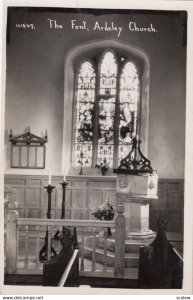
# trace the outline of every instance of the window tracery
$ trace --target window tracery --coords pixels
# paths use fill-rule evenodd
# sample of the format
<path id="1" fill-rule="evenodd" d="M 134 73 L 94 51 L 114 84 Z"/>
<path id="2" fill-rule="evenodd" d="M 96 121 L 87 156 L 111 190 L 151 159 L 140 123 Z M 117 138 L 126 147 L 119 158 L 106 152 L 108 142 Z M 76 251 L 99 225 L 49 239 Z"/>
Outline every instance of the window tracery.
<path id="1" fill-rule="evenodd" d="M 131 139 L 137 132 L 137 125 L 139 117 L 140 89 L 140 80 L 138 70 L 136 64 L 128 58 L 123 57 L 111 50 L 105 51 L 97 62 L 87 61 L 82 62 L 77 72 L 77 76 L 75 100 L 76 110 L 74 144 L 73 165 L 78 167 L 81 153 L 83 153 L 84 167 L 90 167 L 104 162 L 111 168 L 119 164 L 120 160 L 128 154 L 131 146 Z"/>

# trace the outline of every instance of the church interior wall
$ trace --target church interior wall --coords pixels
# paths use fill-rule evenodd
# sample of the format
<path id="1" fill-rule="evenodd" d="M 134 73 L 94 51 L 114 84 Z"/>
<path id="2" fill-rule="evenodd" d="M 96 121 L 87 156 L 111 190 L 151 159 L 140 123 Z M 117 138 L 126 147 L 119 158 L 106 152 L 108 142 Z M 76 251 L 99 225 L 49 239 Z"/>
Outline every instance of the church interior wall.
<path id="1" fill-rule="evenodd" d="M 155 15 L 133 14 L 129 16 L 123 14 L 120 20 L 115 14 L 102 16 L 78 15 L 72 13 L 64 16 L 59 13 L 36 13 L 32 12 L 27 14 L 28 23 L 33 23 L 37 26 L 37 30 L 25 31 L 19 30 L 13 25 L 23 23 L 25 18 L 21 15 L 12 14 L 9 38 L 7 46 L 7 68 L 5 110 L 5 173 L 42 175 L 47 173 L 47 169 L 51 167 L 54 175 L 62 175 L 63 131 L 63 121 L 65 117 L 64 104 L 64 64 L 66 53 L 79 44 L 89 41 L 101 39 L 101 30 L 92 30 L 85 32 L 70 29 L 69 25 L 72 19 L 80 24 L 84 18 L 92 28 L 95 21 L 102 23 L 113 21 L 117 26 L 123 25 L 123 30 L 118 38 L 116 32 L 103 32 L 103 38 L 110 38 L 129 43 L 144 50 L 148 54 L 150 63 L 149 119 L 148 138 L 148 157 L 151 161 L 153 168 L 157 169 L 160 178 L 177 179 L 183 179 L 184 175 L 185 137 L 185 88 L 186 84 L 185 65 L 186 49 L 184 45 L 179 43 L 181 32 L 176 25 L 177 19 L 173 18 L 168 22 L 169 16 L 159 17 Z M 28 125 L 33 133 L 40 135 L 48 129 L 48 140 L 46 154 L 46 170 L 18 170 L 10 169 L 10 145 L 8 141 L 9 129 L 13 128 L 13 135 L 21 134 Z M 148 24 L 152 23 L 159 33 L 148 32 L 135 32 L 126 30 L 129 21 L 136 21 L 140 24 Z M 63 30 L 49 28 L 49 19 L 56 19 L 58 24 L 63 24 Z"/>
<path id="2" fill-rule="evenodd" d="M 63 163 L 67 158 L 64 154 L 64 148 L 68 149 L 71 141 L 69 133 L 67 143 L 63 145 L 64 131 L 64 120 L 68 120 L 70 131 L 72 127 L 72 117 L 68 111 L 73 111 L 68 103 L 64 104 L 65 91 L 64 86 L 64 74 L 73 78 L 73 66 L 68 70 L 64 70 L 66 56 L 73 48 L 88 42 L 106 39 L 127 43 L 133 47 L 141 49 L 147 54 L 150 66 L 148 140 L 147 157 L 151 160 L 153 168 L 158 171 L 159 181 L 158 191 L 159 199 L 152 207 L 150 220 L 153 229 L 159 212 L 164 211 L 170 214 L 170 231 L 183 231 L 183 190 L 185 147 L 185 106 L 186 70 L 185 66 L 186 54 L 186 47 L 182 42 L 182 31 L 176 24 L 178 18 L 172 17 L 168 23 L 169 14 L 164 16 L 140 14 L 122 15 L 121 19 L 114 14 L 102 16 L 98 15 L 79 15 L 71 13 L 64 17 L 62 13 L 42 13 L 27 12 L 27 18 L 27 22 L 35 24 L 37 30 L 19 30 L 14 25 L 26 22 L 26 18 L 22 15 L 12 14 L 8 37 L 6 65 L 5 131 L 5 185 L 12 187 L 15 199 L 20 202 L 20 215 L 27 217 L 44 217 L 46 202 L 46 193 L 41 193 L 42 188 L 46 183 L 50 167 L 52 171 L 53 178 L 58 188 L 55 199 L 58 217 L 60 204 L 57 199 L 61 198 L 61 191 L 58 176 L 63 176 Z M 38 170 L 32 169 L 10 169 L 10 157 L 11 145 L 8 140 L 10 127 L 13 131 L 13 135 L 21 134 L 30 125 L 31 132 L 40 136 L 44 135 L 46 128 L 48 133 L 48 142 L 46 146 L 46 168 Z M 98 185 L 91 196 L 93 205 L 101 202 L 105 199 L 114 195 L 115 189 L 114 178 L 105 180 L 111 187 L 110 194 L 104 190 L 105 196 Z M 79 211 L 75 217 L 86 217 L 80 214 L 80 210 L 83 206 L 87 214 L 89 209 L 87 196 L 88 179 L 82 178 L 82 184 L 86 188 L 82 190 L 82 195 L 78 192 L 80 200 L 78 204 L 74 202 L 75 210 Z M 114 31 L 102 32 L 91 28 L 96 21 L 101 24 L 114 22 L 118 26 L 124 26 L 119 38 Z M 151 32 L 140 32 L 128 31 L 128 24 L 131 20 L 140 24 L 152 24 L 158 30 L 158 34 Z M 92 30 L 84 32 L 70 28 L 70 20 L 75 20 L 80 25 L 83 19 L 87 21 Z M 74 199 L 71 194 L 77 195 L 76 188 L 79 189 L 74 180 L 69 177 L 70 184 L 67 199 Z M 48 19 L 56 19 L 58 24 L 63 24 L 62 30 L 50 28 Z M 73 88 L 73 81 L 69 81 L 71 85 L 71 93 Z M 34 210 L 28 208 L 34 206 Z M 41 207 L 38 213 L 37 207 Z"/>

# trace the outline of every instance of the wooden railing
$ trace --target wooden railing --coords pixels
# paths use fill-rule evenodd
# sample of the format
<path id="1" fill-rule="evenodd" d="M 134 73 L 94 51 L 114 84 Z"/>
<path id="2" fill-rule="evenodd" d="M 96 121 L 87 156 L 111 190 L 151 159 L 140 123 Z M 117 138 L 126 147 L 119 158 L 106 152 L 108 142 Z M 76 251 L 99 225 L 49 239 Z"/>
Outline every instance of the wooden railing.
<path id="1" fill-rule="evenodd" d="M 61 249 L 61 246 L 59 242 L 53 241 L 53 237 L 58 228 L 60 231 L 64 227 L 76 227 L 80 252 L 80 271 L 81 275 L 92 276 L 97 273 L 101 277 L 105 276 L 124 278 L 124 272 L 125 240 L 125 227 L 124 206 L 118 206 L 117 215 L 114 221 L 81 220 L 69 219 L 37 219 L 19 218 L 16 208 L 12 206 L 8 208 L 7 219 L 6 242 L 6 266 L 5 273 L 10 274 L 42 274 L 42 264 L 39 259 L 39 252 L 44 242 L 46 229 L 48 232 L 48 252 L 50 248 L 51 241 L 55 243 L 55 246 Z M 114 265 L 109 268 L 107 260 L 108 253 L 107 249 L 108 233 L 108 228 L 115 229 L 115 233 L 113 232 L 115 240 Z M 96 251 L 99 240 L 102 240 L 103 250 L 103 262 L 102 260 L 99 270 L 96 258 L 97 253 Z M 90 251 L 91 264 L 88 267 L 88 262 L 86 258 L 86 252 Z M 89 251 L 87 248 L 88 245 Z"/>

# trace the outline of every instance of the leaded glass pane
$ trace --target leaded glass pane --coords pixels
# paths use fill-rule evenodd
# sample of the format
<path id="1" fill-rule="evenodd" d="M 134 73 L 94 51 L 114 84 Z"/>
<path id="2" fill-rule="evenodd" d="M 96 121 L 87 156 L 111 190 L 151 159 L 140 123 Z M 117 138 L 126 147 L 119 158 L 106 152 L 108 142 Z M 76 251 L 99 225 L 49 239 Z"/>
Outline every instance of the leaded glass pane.
<path id="1" fill-rule="evenodd" d="M 120 64 L 119 66 L 120 74 L 118 74 L 118 60 L 112 51 L 106 51 L 98 64 L 99 70 L 99 75 L 97 85 L 99 87 L 97 96 L 95 92 L 96 88 L 96 74 L 92 62 L 88 61 L 82 63 L 77 74 L 75 117 L 75 138 L 74 143 L 73 166 L 80 166 L 80 160 L 83 160 L 83 166 L 92 167 L 93 160 L 99 164 L 106 163 L 109 167 L 113 167 L 113 163 L 117 157 L 113 157 L 118 154 L 118 162 L 128 154 L 131 148 L 131 140 L 133 136 L 137 134 L 137 128 L 138 104 L 140 100 L 140 85 L 138 72 L 134 63 L 124 58 L 120 58 Z M 98 120 L 93 124 L 94 108 L 98 108 L 95 116 L 98 116 Z M 93 126 L 94 124 L 96 130 L 97 140 L 93 138 Z M 115 137 L 115 132 L 119 135 Z M 119 96 L 117 93 L 119 90 Z"/>
<path id="2" fill-rule="evenodd" d="M 98 144 L 97 159 L 97 163 L 101 164 L 102 163 L 107 163 L 109 167 L 113 166 L 114 141 L 114 126 L 115 106 L 116 92 L 117 70 L 117 65 L 116 60 L 112 52 L 107 52 L 104 56 L 101 63 L 100 68 L 100 79 L 99 102 L 99 110 L 98 133 Z"/>
<path id="3" fill-rule="evenodd" d="M 115 98 L 110 98 L 107 100 L 101 99 L 99 102 L 99 115 L 98 136 L 98 150 L 97 161 L 99 164 L 104 162 L 105 161 L 108 165 L 112 167 L 113 163 L 114 138 L 114 126 L 115 104 Z"/>
<path id="4" fill-rule="evenodd" d="M 104 95 L 109 96 L 109 95 L 113 96 L 116 95 L 116 90 L 117 70 L 117 65 L 116 60 L 113 53 L 112 52 L 108 52 L 105 54 L 100 66 L 100 95 Z"/>
<path id="5" fill-rule="evenodd" d="M 127 62 L 124 66 L 120 78 L 120 99 L 119 130 L 119 161 L 127 155 L 130 151 L 131 139 L 136 133 L 137 115 L 137 107 L 139 99 L 140 93 L 139 78 L 137 70 L 135 66 L 132 62 Z"/>
<path id="6" fill-rule="evenodd" d="M 77 90 L 76 113 L 76 126 L 75 130 L 74 161 L 74 166 L 79 166 L 80 162 L 81 151 L 83 154 L 83 162 L 84 166 L 91 166 L 92 160 L 92 153 L 93 131 L 93 116 L 94 112 L 95 90 L 96 75 L 92 65 L 90 62 L 86 62 L 81 65 L 77 78 Z"/>

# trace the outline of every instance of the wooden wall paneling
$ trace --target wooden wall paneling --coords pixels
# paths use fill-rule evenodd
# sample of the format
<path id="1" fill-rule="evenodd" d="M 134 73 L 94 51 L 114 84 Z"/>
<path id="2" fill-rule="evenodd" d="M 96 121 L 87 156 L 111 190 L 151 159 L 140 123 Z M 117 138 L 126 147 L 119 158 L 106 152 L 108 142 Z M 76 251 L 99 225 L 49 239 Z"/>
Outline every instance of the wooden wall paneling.
<path id="1" fill-rule="evenodd" d="M 65 212 L 66 218 L 71 218 L 71 214 L 72 200 L 72 192 L 71 188 L 68 188 L 68 185 L 66 190 L 65 197 L 65 201 L 66 205 L 65 208 Z M 62 202 L 62 199 L 61 200 Z"/>
<path id="2" fill-rule="evenodd" d="M 21 186 L 13 186 L 12 188 L 11 186 L 12 192 L 12 197 L 11 195 L 13 201 L 17 202 L 17 204 L 18 208 L 22 208 L 23 210 L 24 217 L 26 217 L 26 216 L 28 209 L 26 205 L 26 200 L 25 202 L 26 196 L 26 191 L 25 186 L 19 187 Z"/>
<path id="3" fill-rule="evenodd" d="M 34 177 L 34 179 L 26 178 L 25 197 L 25 206 L 28 207 L 28 217 L 31 218 L 40 218 L 41 214 L 40 213 L 40 180 L 36 180 Z"/>
<path id="4" fill-rule="evenodd" d="M 166 180 L 163 179 L 158 182 L 158 199 L 155 204 L 156 205 L 156 209 L 159 210 L 165 210 L 166 208 L 167 199 L 168 193 L 167 180 Z"/>
<path id="5" fill-rule="evenodd" d="M 42 186 L 43 192 L 43 207 L 42 211 L 41 215 L 42 213 L 42 218 L 47 218 L 47 214 L 48 202 L 48 197 L 47 190 L 43 187 Z"/>
<path id="6" fill-rule="evenodd" d="M 90 192 L 90 205 L 89 218 L 91 219 L 95 219 L 92 215 L 91 209 L 95 207 L 97 207 L 103 203 L 102 199 L 103 195 L 103 190 L 93 189 L 91 189 Z"/>
<path id="7" fill-rule="evenodd" d="M 160 211 L 159 213 L 159 211 L 155 212 L 156 211 L 151 211 L 150 214 L 150 223 L 149 228 L 152 230 L 157 232 L 157 224 L 156 222 L 159 216 Z"/>
<path id="8" fill-rule="evenodd" d="M 52 214 L 51 218 L 54 219 L 56 218 L 56 189 L 54 189 L 51 196 L 51 208 Z M 48 194 L 47 195 L 48 197 Z"/>
<path id="9" fill-rule="evenodd" d="M 92 179 L 90 182 L 91 189 L 92 188 L 105 189 L 109 189 L 116 190 L 116 184 L 115 182 L 110 180 L 110 181 L 105 180 L 103 181 L 101 180 L 100 182 L 99 180 L 95 181 Z M 105 176 L 104 177 L 105 179 Z"/>
<path id="10" fill-rule="evenodd" d="M 166 211 L 168 218 L 168 229 L 166 230 L 170 231 L 183 232 L 183 209 L 184 203 L 183 198 L 184 200 L 183 193 L 183 181 L 181 180 L 177 180 L 175 181 L 168 181 L 167 183 L 168 189 L 167 202 L 166 207 Z"/>
<path id="11" fill-rule="evenodd" d="M 39 188 L 41 185 L 41 179 L 37 179 L 33 178 L 35 179 L 27 178 L 26 181 L 26 185 L 30 187 L 35 187 Z"/>
<path id="12" fill-rule="evenodd" d="M 67 180 L 68 184 L 66 188 L 66 192 L 65 196 L 66 194 L 65 200 L 66 198 L 66 218 L 70 218 L 69 219 L 71 218 L 71 214 L 72 200 L 72 182 L 71 180 Z"/>
<path id="13" fill-rule="evenodd" d="M 55 188 L 52 193 L 52 197 L 51 200 L 52 198 L 51 203 L 52 201 L 51 205 L 52 213 L 52 217 L 53 219 L 57 218 L 56 212 L 57 210 L 57 191 Z"/>
<path id="14" fill-rule="evenodd" d="M 21 218 L 25 218 L 25 209 L 23 208 L 19 208 L 17 209 L 18 211 L 20 219 Z"/>
<path id="15" fill-rule="evenodd" d="M 107 190 L 109 189 L 105 190 L 104 188 L 103 193 L 103 203 L 107 200 L 111 201 L 113 205 L 114 208 L 116 208 L 116 191 L 114 190 Z"/>
<path id="16" fill-rule="evenodd" d="M 170 212 L 169 216 L 169 220 L 167 228 L 167 231 L 176 232 L 183 232 L 182 216 L 181 213 L 171 212 Z"/>
<path id="17" fill-rule="evenodd" d="M 68 176 L 68 185 L 66 191 L 66 218 L 85 218 L 83 219 L 94 218 L 91 215 L 90 208 L 99 206 L 108 199 L 116 201 L 116 179 L 105 176 L 103 177 L 92 177 Z M 5 175 L 5 185 L 12 189 L 12 194 L 11 198 L 18 203 L 18 211 L 21 217 L 38 217 L 38 212 L 40 218 L 46 218 L 48 202 L 47 192 L 44 187 L 48 185 L 48 176 L 16 175 Z M 183 196 L 183 180 L 159 179 L 158 188 L 158 200 L 156 200 L 151 204 L 150 217 L 150 228 L 157 231 L 156 220 L 161 212 L 168 215 L 169 225 L 170 231 L 183 230 L 183 209 L 184 205 Z M 57 186 L 52 195 L 52 217 L 60 218 L 61 214 L 62 189 L 60 183 L 62 180 L 62 176 L 53 176 L 52 179 L 53 180 L 52 184 Z"/>
<path id="18" fill-rule="evenodd" d="M 47 217 L 47 208 L 45 208 L 41 210 L 41 214 L 43 219 L 46 219 Z"/>
<path id="19" fill-rule="evenodd" d="M 60 208 L 59 197 L 59 193 L 61 193 L 62 186 L 61 188 L 60 181 L 55 179 L 54 180 L 53 178 L 52 185 L 56 187 L 55 188 L 52 193 L 52 218 L 60 218 L 61 216 L 61 214 L 59 212 Z"/>
<path id="20" fill-rule="evenodd" d="M 7 185 L 11 187 L 14 186 L 25 186 L 26 182 L 26 176 L 18 175 L 5 175 L 4 182 L 5 180 L 5 185 Z"/>
<path id="21" fill-rule="evenodd" d="M 174 210 L 179 211 L 183 209 L 182 205 L 183 205 L 182 201 L 182 197 L 181 193 L 168 191 L 166 207 L 167 210 Z"/>
<path id="22" fill-rule="evenodd" d="M 28 209 L 25 204 L 25 189 L 26 183 L 25 185 L 26 180 L 25 179 L 17 178 L 15 181 L 15 178 L 6 178 L 5 176 L 5 182 L 7 187 L 11 188 L 11 201 L 13 201 L 17 203 L 19 217 L 25 217 L 28 210 Z"/>
<path id="23" fill-rule="evenodd" d="M 26 190 L 26 206 L 29 208 L 28 213 L 28 218 L 40 218 L 41 216 L 40 204 L 41 198 L 41 188 L 39 187 L 27 187 Z"/>
<path id="24" fill-rule="evenodd" d="M 83 189 L 72 189 L 72 204 L 71 208 L 72 208 L 71 214 L 71 218 L 78 219 L 85 219 L 86 217 L 86 211 L 87 213 L 86 204 L 86 200 L 87 190 Z"/>
<path id="25" fill-rule="evenodd" d="M 25 212 L 25 218 L 28 218 L 28 212 L 29 208 L 28 208 L 26 200 L 27 196 L 27 177 L 25 180 L 25 196 L 24 200 L 25 204 L 24 202 Z"/>
<path id="26" fill-rule="evenodd" d="M 62 188 L 60 187 L 58 187 L 55 192 L 56 193 L 56 197 L 55 212 L 55 217 L 58 219 L 62 218 L 61 217 L 62 201 Z"/>
<path id="27" fill-rule="evenodd" d="M 90 198 L 91 192 L 90 187 L 90 183 L 91 182 L 87 181 L 87 188 L 86 203 L 86 219 L 90 219 L 90 208 L 91 210 L 90 203 Z"/>
<path id="28" fill-rule="evenodd" d="M 184 205 L 184 203 L 183 198 L 184 200 L 183 193 L 183 186 L 182 181 L 178 181 L 170 182 L 169 180 L 168 185 L 168 193 L 167 202 L 167 206 L 166 208 L 170 210 L 182 210 Z"/>
<path id="29" fill-rule="evenodd" d="M 88 189 L 88 185 L 87 180 L 83 180 L 72 180 L 71 183 L 71 191 L 72 189 L 71 196 L 71 218 L 80 219 L 86 219 L 88 214 L 87 211 L 87 204 L 88 200 L 87 199 L 88 195 L 87 191 Z"/>
<path id="30" fill-rule="evenodd" d="M 167 198 L 167 191 L 161 190 L 159 191 L 158 192 L 158 199 L 152 201 L 151 206 L 153 211 L 154 210 L 165 210 Z"/>
<path id="31" fill-rule="evenodd" d="M 183 180 L 173 180 L 161 179 L 160 181 L 159 179 L 158 190 L 158 201 L 157 203 L 153 202 L 151 206 L 150 217 L 150 225 L 152 230 L 157 230 L 156 220 L 159 216 L 160 213 L 166 215 L 168 219 L 168 231 L 178 232 L 182 232 L 183 230 L 183 194 Z"/>
<path id="32" fill-rule="evenodd" d="M 43 179 L 40 179 L 40 218 L 43 218 L 44 213 L 43 215 L 44 201 L 44 192 L 43 183 Z"/>
<path id="33" fill-rule="evenodd" d="M 84 180 L 71 180 L 71 188 L 74 189 L 78 189 L 76 188 L 81 189 L 79 188 L 83 189 L 86 189 L 88 185 L 87 184 L 87 180 L 86 180 L 82 179 Z"/>
<path id="34" fill-rule="evenodd" d="M 158 191 L 165 190 L 167 190 L 167 180 L 163 179 L 159 179 L 158 184 Z"/>
<path id="35" fill-rule="evenodd" d="M 5 178 L 5 183 L 7 187 L 11 188 L 11 201 L 17 202 L 18 208 L 19 210 L 17 211 L 21 212 L 23 217 L 25 217 L 27 208 L 25 202 L 26 196 L 25 198 L 26 183 L 26 179 L 20 178 L 13 178 L 7 177 L 9 178 Z"/>
<path id="36" fill-rule="evenodd" d="M 173 181 L 168 181 L 167 183 L 168 191 L 178 192 L 182 192 L 182 180 L 175 180 Z"/>

